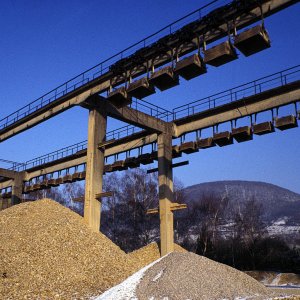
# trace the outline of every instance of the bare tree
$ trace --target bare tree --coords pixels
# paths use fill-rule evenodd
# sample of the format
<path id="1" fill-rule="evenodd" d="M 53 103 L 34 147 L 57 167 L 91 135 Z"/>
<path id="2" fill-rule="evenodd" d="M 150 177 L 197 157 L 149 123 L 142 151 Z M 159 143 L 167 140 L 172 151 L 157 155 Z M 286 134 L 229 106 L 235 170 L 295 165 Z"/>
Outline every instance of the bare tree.
<path id="1" fill-rule="evenodd" d="M 141 169 L 125 171 L 120 175 L 113 174 L 106 177 L 104 186 L 106 191 L 108 189 L 114 191 L 114 197 L 107 200 L 107 202 L 103 207 L 101 222 L 101 227 L 104 233 L 121 246 L 128 251 L 142 246 L 152 241 L 157 238 L 156 229 L 158 226 L 158 218 L 152 217 L 146 214 L 147 210 L 158 205 L 157 175 L 153 174 L 147 174 L 145 170 Z"/>
<path id="2" fill-rule="evenodd" d="M 208 254 L 208 252 L 213 250 L 216 246 L 220 231 L 220 227 L 224 222 L 224 218 L 226 209 L 228 205 L 228 197 L 225 195 L 220 198 L 212 194 L 204 194 L 200 199 L 199 204 L 196 206 L 199 211 L 201 219 L 198 221 L 199 231 L 199 235 L 197 243 L 197 253 L 204 255 L 204 256 Z"/>
<path id="3" fill-rule="evenodd" d="M 231 241 L 232 241 L 232 249 L 233 263 L 235 263 L 234 258 L 236 256 L 241 256 L 236 252 L 236 248 L 237 249 L 242 252 L 247 252 L 253 269 L 255 269 L 256 263 L 256 246 L 263 238 L 266 232 L 265 225 L 263 221 L 263 208 L 262 204 L 257 201 L 254 197 L 252 197 L 237 209 L 233 213 L 233 221 Z"/>

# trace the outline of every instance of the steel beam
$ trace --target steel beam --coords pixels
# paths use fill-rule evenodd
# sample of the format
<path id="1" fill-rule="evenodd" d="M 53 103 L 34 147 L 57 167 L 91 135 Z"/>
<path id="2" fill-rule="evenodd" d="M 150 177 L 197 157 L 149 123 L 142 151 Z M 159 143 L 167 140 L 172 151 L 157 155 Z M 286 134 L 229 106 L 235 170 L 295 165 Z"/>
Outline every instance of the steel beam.
<path id="1" fill-rule="evenodd" d="M 35 177 L 45 175 L 76 166 L 86 163 L 86 151 L 82 152 L 80 157 L 76 157 L 76 155 L 72 155 L 65 158 L 63 162 L 57 162 L 55 161 L 45 165 L 40 165 L 37 169 L 36 167 L 32 170 L 28 169 L 26 173 L 25 180 L 27 181 Z M 154 142 L 158 139 L 156 134 L 146 134 L 145 132 L 145 136 L 130 140 L 124 139 L 123 143 L 114 145 L 109 145 L 105 147 L 105 157 L 135 149 L 142 146 L 148 145 Z M 1 188 L 1 182 L 0 185 Z"/>

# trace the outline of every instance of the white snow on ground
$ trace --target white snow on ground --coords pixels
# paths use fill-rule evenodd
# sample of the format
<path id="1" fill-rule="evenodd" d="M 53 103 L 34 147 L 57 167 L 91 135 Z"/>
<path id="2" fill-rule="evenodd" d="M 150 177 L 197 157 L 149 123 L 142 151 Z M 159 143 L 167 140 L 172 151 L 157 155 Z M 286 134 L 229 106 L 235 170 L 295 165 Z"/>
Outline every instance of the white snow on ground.
<path id="1" fill-rule="evenodd" d="M 164 270 L 162 270 L 151 280 L 154 282 L 158 280 L 163 274 Z"/>
<path id="2" fill-rule="evenodd" d="M 235 297 L 234 300 L 251 300 L 251 299 L 255 300 L 255 297 L 260 295 L 253 295 L 255 296 L 241 297 Z M 276 300 L 283 299 L 287 299 L 288 296 L 285 296 L 281 297 L 276 297 Z M 267 299 L 263 299 L 266 300 L 274 300 L 274 298 L 265 298 Z M 231 300 L 227 298 L 223 298 L 225 299 L 221 299 L 224 300 Z"/>
<path id="3" fill-rule="evenodd" d="M 252 299 L 257 296 L 260 296 L 258 295 L 253 295 L 255 296 L 241 297 L 235 297 L 234 300 L 247 300 Z M 231 300 L 227 298 L 223 298 L 225 299 L 221 299 L 224 300 Z M 264 299 L 267 300 L 273 300 L 271 299 Z"/>
<path id="4" fill-rule="evenodd" d="M 267 230 L 270 235 L 275 235 L 294 234 L 298 233 L 300 229 L 300 226 L 293 226 L 281 225 L 277 225 L 273 224 L 273 225 L 267 227 Z"/>
<path id="5" fill-rule="evenodd" d="M 277 219 L 274 223 L 273 221 L 273 225 L 279 225 L 277 226 L 283 225 L 287 224 L 285 223 L 290 219 L 287 217 L 283 217 L 285 218 L 281 218 Z"/>
<path id="6" fill-rule="evenodd" d="M 266 286 L 273 287 L 287 287 L 296 288 L 300 288 L 300 285 L 290 282 L 290 283 L 279 284 L 280 280 L 281 280 L 281 276 L 283 275 L 282 273 L 278 273 L 274 279 L 273 279 L 271 283 L 267 284 L 265 284 Z"/>
<path id="7" fill-rule="evenodd" d="M 136 296 L 136 288 L 143 276 L 146 270 L 148 269 L 158 262 L 166 256 L 164 256 L 143 268 L 129 277 L 124 281 L 118 285 L 115 286 L 105 292 L 99 296 L 97 296 L 90 299 L 93 300 L 139 300 Z"/>

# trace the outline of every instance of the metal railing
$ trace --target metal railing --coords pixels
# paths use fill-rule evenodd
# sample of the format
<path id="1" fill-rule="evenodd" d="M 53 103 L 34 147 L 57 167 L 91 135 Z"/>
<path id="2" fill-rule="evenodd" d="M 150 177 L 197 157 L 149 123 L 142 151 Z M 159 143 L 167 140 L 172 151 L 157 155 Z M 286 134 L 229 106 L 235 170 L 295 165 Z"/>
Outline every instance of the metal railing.
<path id="1" fill-rule="evenodd" d="M 158 118 L 166 122 L 171 121 L 172 119 L 172 112 L 153 104 L 148 102 L 144 100 L 140 100 L 134 99 L 133 100 L 130 106 L 130 107 L 134 109 L 145 113 L 153 117 Z"/>
<path id="2" fill-rule="evenodd" d="M 64 158 L 68 156 L 73 155 L 87 148 L 87 140 L 80 142 L 72 145 L 47 154 L 33 159 L 21 164 L 16 163 L 8 169 L 19 171 L 28 169 L 54 161 Z M 133 100 L 131 107 L 137 110 L 142 111 L 154 117 L 162 119 L 167 121 L 168 119 L 172 117 L 172 112 L 166 110 L 156 105 L 147 102 L 143 100 Z M 106 140 L 117 140 L 125 137 L 130 136 L 135 133 L 142 131 L 142 129 L 138 127 L 131 125 L 127 125 L 107 132 L 106 136 Z"/>
<path id="3" fill-rule="evenodd" d="M 83 150 L 87 150 L 87 140 L 68 146 L 44 155 L 38 157 L 21 164 L 20 163 L 12 165 L 9 169 L 16 171 L 22 171 L 26 170 L 54 161 L 73 155 Z M 127 136 L 129 136 L 142 130 L 142 129 L 131 125 L 127 125 L 120 128 L 107 132 L 106 140 L 116 139 L 117 140 Z"/>
<path id="4" fill-rule="evenodd" d="M 20 166 L 25 165 L 22 163 L 17 162 L 4 159 L 0 159 L 0 167 L 7 169 L 14 169 Z"/>
<path id="5" fill-rule="evenodd" d="M 111 131 L 107 133 L 106 138 L 106 140 L 113 140 L 113 139 L 117 140 L 123 138 L 124 138 L 138 132 L 142 131 L 142 129 L 138 127 L 130 125 L 127 125 L 122 127 Z"/>
<path id="6" fill-rule="evenodd" d="M 109 71 L 109 67 L 118 61 L 135 53 L 136 51 L 150 46 L 159 39 L 165 36 L 173 33 L 184 25 L 194 21 L 199 20 L 213 10 L 217 6 L 213 4 L 219 3 L 226 4 L 232 2 L 227 0 L 214 0 L 200 8 L 183 17 L 168 25 L 156 32 L 123 50 L 103 61 L 91 68 L 76 76 L 35 100 L 0 120 L 0 131 L 39 110 L 45 107 L 54 101 L 87 84 Z"/>
<path id="7" fill-rule="evenodd" d="M 145 101 L 136 101 L 132 103 L 132 108 L 139 109 L 141 105 L 144 109 L 151 110 L 152 108 L 152 116 L 163 119 L 166 121 L 175 121 L 182 118 L 229 103 L 240 100 L 246 97 L 258 94 L 276 87 L 283 86 L 296 81 L 300 79 L 300 65 L 298 65 L 261 78 L 239 86 L 193 102 L 174 108 L 172 112 L 151 104 Z M 55 151 L 28 161 L 22 164 L 17 163 L 10 168 L 17 171 L 29 169 L 43 164 L 67 157 L 87 148 L 87 140 Z M 142 130 L 141 128 L 130 125 L 127 125 L 120 128 L 107 132 L 106 136 L 106 140 L 119 139 L 129 136 Z"/>
<path id="8" fill-rule="evenodd" d="M 211 96 L 200 99 L 178 107 L 174 108 L 172 112 L 174 121 L 178 119 L 193 115 L 226 104 L 243 99 L 243 98 L 255 95 L 274 88 L 286 85 L 295 81 L 300 80 L 300 65 L 298 65 L 279 72 L 261 78 L 225 91 L 215 94 Z"/>

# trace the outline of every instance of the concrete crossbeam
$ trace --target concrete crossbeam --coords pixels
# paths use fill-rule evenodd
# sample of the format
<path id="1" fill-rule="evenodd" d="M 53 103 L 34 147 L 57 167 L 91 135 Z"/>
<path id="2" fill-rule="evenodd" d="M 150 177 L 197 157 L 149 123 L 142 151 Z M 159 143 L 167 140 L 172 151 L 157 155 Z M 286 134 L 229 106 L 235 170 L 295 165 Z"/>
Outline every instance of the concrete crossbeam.
<path id="1" fill-rule="evenodd" d="M 13 179 L 8 179 L 8 180 L 1 182 L 0 183 L 0 189 L 4 189 L 12 186 L 13 184 Z"/>
<path id="2" fill-rule="evenodd" d="M 0 143 L 7 139 L 15 135 L 31 128 L 59 114 L 77 105 L 79 105 L 92 95 L 96 94 L 108 88 L 109 86 L 109 80 L 99 84 L 91 87 L 87 90 L 83 90 L 79 89 L 70 94 L 68 97 L 62 97 L 59 101 L 55 101 L 48 106 L 24 118 L 10 126 L 6 129 L 1 130 L 0 139 Z"/>
<path id="3" fill-rule="evenodd" d="M 147 114 L 137 110 L 131 108 L 127 106 L 120 108 L 116 107 L 107 101 L 106 102 L 106 109 L 108 116 L 112 117 L 119 120 L 136 126 L 142 128 L 151 132 L 156 132 L 160 133 L 168 130 L 168 124 L 160 119 Z"/>
<path id="4" fill-rule="evenodd" d="M 0 176 L 6 178 L 10 179 L 14 179 L 16 176 L 18 172 L 2 168 L 0 168 Z"/>

